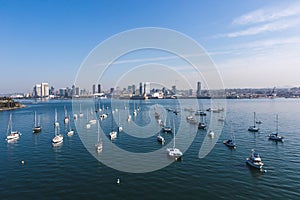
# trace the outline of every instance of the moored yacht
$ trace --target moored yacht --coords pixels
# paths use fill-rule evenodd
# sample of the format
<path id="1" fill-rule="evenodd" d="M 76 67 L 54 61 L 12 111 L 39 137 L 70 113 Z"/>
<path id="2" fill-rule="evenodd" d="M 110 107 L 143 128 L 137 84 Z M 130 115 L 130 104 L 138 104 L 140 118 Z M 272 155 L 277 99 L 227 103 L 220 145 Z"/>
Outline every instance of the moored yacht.
<path id="1" fill-rule="evenodd" d="M 63 136 L 64 135 L 60 134 L 59 124 L 57 120 L 57 112 L 55 108 L 55 119 L 54 126 L 55 132 L 55 136 L 52 140 L 52 142 L 55 146 L 55 144 L 59 144 L 63 142 Z"/>
<path id="2" fill-rule="evenodd" d="M 278 115 L 276 115 L 276 132 L 274 133 L 272 133 L 268 135 L 270 141 L 271 140 L 276 141 L 283 142 L 283 138 L 285 138 L 283 136 L 279 135 L 278 130 Z"/>
<path id="3" fill-rule="evenodd" d="M 163 144 L 164 144 L 165 140 L 164 137 L 163 137 L 159 134 L 158 133 L 157 140 L 157 141 Z"/>
<path id="4" fill-rule="evenodd" d="M 36 116 L 36 112 L 34 112 L 34 122 L 33 133 L 37 133 L 41 132 L 41 128 L 39 120 L 38 121 L 37 123 Z"/>
<path id="5" fill-rule="evenodd" d="M 256 126 L 256 114 L 254 111 L 254 123 L 252 127 L 251 125 L 248 129 L 248 131 L 253 132 L 258 132 L 259 130 L 259 128 L 260 127 Z"/>
<path id="6" fill-rule="evenodd" d="M 21 135 L 19 131 L 12 131 L 12 115 L 10 112 L 10 117 L 8 125 L 7 133 L 7 137 L 6 138 L 8 142 L 11 140 L 15 140 L 19 139 L 20 135 Z"/>
<path id="7" fill-rule="evenodd" d="M 251 153 L 250 157 L 246 158 L 246 162 L 248 165 L 257 169 L 262 169 L 262 168 L 264 164 L 261 159 L 260 155 L 257 153 L 252 149 L 252 153 Z"/>
<path id="8" fill-rule="evenodd" d="M 171 148 L 167 148 L 168 155 L 173 158 L 177 161 L 177 160 L 181 160 L 183 153 L 180 151 L 181 150 L 175 147 L 176 134 L 174 121 L 173 120 L 174 132 L 174 137 L 173 142 L 174 140 L 173 147 Z"/>

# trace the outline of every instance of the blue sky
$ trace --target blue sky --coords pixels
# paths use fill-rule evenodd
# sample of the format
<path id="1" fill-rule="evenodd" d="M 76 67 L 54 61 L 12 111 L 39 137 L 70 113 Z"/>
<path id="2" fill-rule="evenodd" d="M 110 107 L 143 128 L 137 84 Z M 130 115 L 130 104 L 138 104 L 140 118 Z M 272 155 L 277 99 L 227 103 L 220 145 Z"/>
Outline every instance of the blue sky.
<path id="1" fill-rule="evenodd" d="M 157 1 L 153 0 L 129 1 L 104 1 L 54 0 L 32 1 L 0 0 L 0 70 L 0 93 L 23 92 L 31 92 L 33 85 L 43 81 L 58 88 L 72 85 L 79 67 L 90 51 L 101 42 L 115 34 L 129 29 L 145 27 L 159 27 L 171 29 L 181 32 L 197 41 L 209 54 L 219 70 L 226 88 L 245 87 L 268 87 L 299 86 L 300 42 L 300 1 L 263 1 L 259 0 L 239 1 L 220 1 L 216 0 L 210 1 Z M 109 87 L 109 83 L 104 83 L 105 87 Z M 198 77 L 193 77 L 196 82 Z"/>

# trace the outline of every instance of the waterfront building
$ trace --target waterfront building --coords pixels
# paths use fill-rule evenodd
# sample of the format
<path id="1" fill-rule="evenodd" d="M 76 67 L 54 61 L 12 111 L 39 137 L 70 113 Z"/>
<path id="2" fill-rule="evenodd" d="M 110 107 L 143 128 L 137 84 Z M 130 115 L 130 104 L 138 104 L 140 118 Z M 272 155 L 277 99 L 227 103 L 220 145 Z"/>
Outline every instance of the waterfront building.
<path id="1" fill-rule="evenodd" d="M 201 96 L 201 83 L 199 80 L 197 83 L 197 92 L 196 93 L 197 97 Z"/>
<path id="2" fill-rule="evenodd" d="M 96 86 L 97 85 L 93 84 L 92 89 L 92 94 L 95 94 L 96 92 Z"/>
<path id="3" fill-rule="evenodd" d="M 98 84 L 98 93 L 101 93 L 102 92 L 101 88 L 101 84 Z"/>

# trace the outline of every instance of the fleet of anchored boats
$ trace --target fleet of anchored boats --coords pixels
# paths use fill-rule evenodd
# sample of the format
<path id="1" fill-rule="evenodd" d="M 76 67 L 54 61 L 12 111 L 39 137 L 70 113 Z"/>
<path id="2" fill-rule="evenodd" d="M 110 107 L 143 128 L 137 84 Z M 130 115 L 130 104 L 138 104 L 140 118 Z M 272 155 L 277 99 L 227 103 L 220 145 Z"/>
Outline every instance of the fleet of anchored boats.
<path id="1" fill-rule="evenodd" d="M 165 139 L 160 133 L 166 133 L 173 134 L 173 147 L 166 149 L 169 156 L 176 160 L 180 160 L 184 154 L 176 147 L 176 133 L 175 124 L 173 118 L 173 129 L 171 126 L 169 118 L 166 119 L 164 123 L 159 114 L 156 110 L 154 116 L 157 121 L 162 128 L 157 137 L 157 141 L 163 144 L 165 143 Z M 183 109 L 191 113 L 186 118 L 187 122 L 191 124 L 197 124 L 199 130 L 205 130 L 207 126 L 205 120 L 206 113 L 202 110 L 195 111 L 190 108 Z M 109 113 L 99 113 L 99 120 L 93 119 L 89 120 L 89 114 L 87 111 L 86 120 L 87 120 L 86 127 L 88 130 L 92 124 L 97 124 L 97 130 L 98 137 L 97 144 L 95 145 L 97 152 L 101 152 L 103 147 L 100 135 L 100 127 L 99 122 L 107 118 Z M 262 169 L 263 165 L 264 165 L 259 154 L 253 149 L 250 156 L 246 158 L 246 163 L 250 166 L 257 169 Z M 60 131 L 60 125 L 57 118 L 57 111 L 55 108 L 54 127 L 54 136 L 52 139 L 52 143 L 54 146 L 58 145 L 62 143 L 64 138 Z M 7 131 L 6 140 L 10 142 L 18 140 L 21 134 L 19 131 L 13 131 L 12 120 L 12 113 L 10 113 Z M 115 112 L 112 109 L 111 114 L 111 131 L 109 135 L 110 140 L 114 140 L 123 129 L 120 122 L 120 113 L 118 113 L 117 132 L 113 127 L 113 116 Z M 268 139 L 275 141 L 283 142 L 283 136 L 279 134 L 278 129 L 278 115 L 276 115 L 276 131 L 268 135 Z M 67 110 L 64 106 L 64 123 L 68 125 L 67 136 L 71 137 L 74 133 L 74 129 L 71 128 L 70 121 L 70 115 L 67 115 Z M 34 111 L 33 133 L 39 133 L 43 130 L 40 124 L 40 118 Z M 262 124 L 262 121 L 257 121 L 256 117 L 256 113 L 254 111 L 253 118 L 253 125 L 248 128 L 248 131 L 253 132 L 259 132 L 259 124 Z M 228 139 L 223 141 L 223 143 L 230 148 L 236 148 L 237 146 L 234 134 L 231 128 L 231 137 Z M 219 113 L 225 110 L 222 108 L 214 109 L 210 108 L 205 111 Z M 135 103 L 134 105 L 134 109 L 132 113 L 133 116 L 136 116 L 141 109 L 135 109 Z M 177 116 L 179 112 L 168 107 L 167 112 L 172 112 Z M 214 138 L 214 134 L 213 130 L 209 130 L 207 134 L 210 138 Z M 194 119 L 192 113 L 195 112 L 195 116 L 199 116 L 199 123 L 195 117 Z M 222 116 L 218 121 L 225 122 L 225 117 Z M 80 104 L 80 110 L 79 117 L 84 117 L 83 116 Z M 78 114 L 74 114 L 73 117 L 75 120 L 78 118 Z M 131 119 L 131 115 L 128 115 L 128 123 Z M 104 107 L 102 110 L 100 107 L 99 112 L 104 111 Z M 91 111 L 92 116 L 94 111 Z M 118 112 L 117 108 L 115 111 Z M 97 109 L 96 113 L 99 111 Z"/>

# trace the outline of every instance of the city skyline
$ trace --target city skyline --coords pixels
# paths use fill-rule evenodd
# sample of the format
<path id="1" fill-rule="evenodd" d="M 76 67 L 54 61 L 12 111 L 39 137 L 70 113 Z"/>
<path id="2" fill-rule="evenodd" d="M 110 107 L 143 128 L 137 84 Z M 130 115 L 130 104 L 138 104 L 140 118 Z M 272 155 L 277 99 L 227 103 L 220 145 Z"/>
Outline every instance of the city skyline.
<path id="1" fill-rule="evenodd" d="M 0 94 L 23 92 L 32 92 L 32 86 L 43 81 L 50 83 L 56 88 L 61 88 L 73 85 L 80 66 L 91 50 L 106 39 L 120 32 L 135 28 L 148 27 L 161 27 L 175 30 L 187 35 L 200 44 L 212 59 L 220 73 L 224 84 L 224 88 L 255 88 L 292 87 L 300 85 L 298 77 L 300 59 L 298 55 L 300 44 L 299 30 L 300 18 L 300 3 L 293 1 L 280 1 L 264 2 L 256 0 L 243 2 L 237 1 L 226 2 L 212 1 L 207 2 L 195 1 L 186 2 L 182 1 L 153 1 L 149 2 L 141 1 L 122 1 L 117 3 L 108 1 L 78 1 L 71 4 L 66 1 L 1 1 L 0 6 L 0 16 L 2 20 L 2 32 L 0 52 L 1 68 L 4 73 L 0 73 Z M 170 54 L 147 52 L 146 55 L 136 54 L 127 56 L 116 61 L 115 66 L 101 82 L 104 90 L 114 87 L 109 80 L 121 67 L 138 66 L 150 63 L 157 62 L 176 67 L 180 73 L 186 73 L 187 67 L 183 62 L 177 60 Z M 185 85 L 174 76 L 162 82 L 169 87 L 175 84 L 178 88 L 187 89 Z M 140 79 L 129 80 L 120 80 L 124 86 L 140 82 Z M 190 72 L 189 76 L 195 83 L 199 80 L 205 84 L 205 81 Z M 154 81 L 141 76 L 141 79 L 150 82 Z M 162 79 L 163 75 L 156 77 Z M 197 89 L 195 84 L 192 89 Z M 203 88 L 209 87 L 203 84 Z"/>

